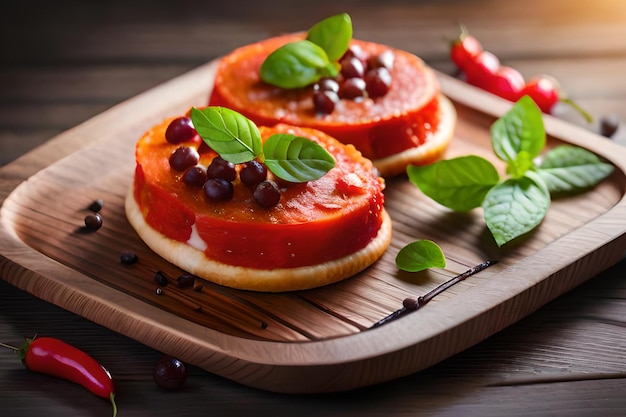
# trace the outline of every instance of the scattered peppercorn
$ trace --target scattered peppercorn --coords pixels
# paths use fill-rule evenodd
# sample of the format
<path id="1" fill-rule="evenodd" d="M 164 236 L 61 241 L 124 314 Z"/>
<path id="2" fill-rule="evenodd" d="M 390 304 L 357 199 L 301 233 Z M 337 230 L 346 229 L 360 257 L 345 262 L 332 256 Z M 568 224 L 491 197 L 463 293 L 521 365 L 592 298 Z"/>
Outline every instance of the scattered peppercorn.
<path id="1" fill-rule="evenodd" d="M 408 310 L 413 311 L 418 309 L 419 307 L 419 299 L 415 298 L 407 298 L 403 300 L 403 307 Z"/>
<path id="2" fill-rule="evenodd" d="M 135 253 L 131 252 L 122 252 L 120 256 L 120 260 L 122 264 L 127 265 L 131 265 L 137 262 L 138 261 L 138 257 Z"/>
<path id="3" fill-rule="evenodd" d="M 88 210 L 96 213 L 100 212 L 103 207 L 103 201 L 102 199 L 98 199 L 94 201 L 88 206 Z"/>
<path id="4" fill-rule="evenodd" d="M 177 283 L 179 288 L 188 288 L 193 286 L 194 282 L 194 278 L 192 275 L 188 274 L 181 274 L 177 279 Z"/>
<path id="5" fill-rule="evenodd" d="M 157 271 L 154 276 L 154 280 L 157 284 L 161 286 L 165 286 L 168 284 L 168 280 L 166 275 L 161 271 Z"/>
<path id="6" fill-rule="evenodd" d="M 92 213 L 87 215 L 84 219 L 85 227 L 89 230 L 97 230 L 101 227 L 103 223 L 102 216 L 98 213 Z"/>
<path id="7" fill-rule="evenodd" d="M 600 121 L 600 131 L 601 135 L 610 138 L 615 134 L 619 127 L 620 122 L 619 117 L 615 114 L 609 114 L 609 115 L 602 117 Z"/>

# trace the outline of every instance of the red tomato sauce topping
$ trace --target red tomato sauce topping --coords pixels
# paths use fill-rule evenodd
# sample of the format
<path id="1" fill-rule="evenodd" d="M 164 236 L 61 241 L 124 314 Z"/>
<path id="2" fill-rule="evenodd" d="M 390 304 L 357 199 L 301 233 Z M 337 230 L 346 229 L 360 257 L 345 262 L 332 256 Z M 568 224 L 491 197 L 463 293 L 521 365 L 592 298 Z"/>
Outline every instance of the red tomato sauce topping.
<path id="1" fill-rule="evenodd" d="M 164 133 L 171 119 L 168 119 L 145 134 L 138 142 L 136 148 L 136 169 L 134 183 L 135 198 L 146 222 L 154 229 L 171 239 L 197 246 L 199 237 L 207 258 L 226 264 L 261 269 L 287 268 L 314 265 L 349 255 L 366 246 L 377 234 L 382 222 L 383 196 L 384 181 L 375 175 L 372 164 L 351 146 L 345 146 L 321 132 L 282 124 L 271 127 L 259 127 L 264 140 L 274 133 L 291 133 L 314 140 L 326 148 L 336 160 L 336 166 L 320 179 L 303 183 L 290 183 L 277 180 L 282 192 L 280 203 L 268 210 L 254 203 L 251 189 L 236 179 L 233 184 L 235 190 L 233 199 L 225 202 L 208 201 L 201 188 L 188 187 L 181 180 L 182 173 L 171 169 L 168 160 L 170 155 L 179 145 L 172 145 L 165 140 Z M 211 151 L 201 153 L 200 164 L 207 166 L 216 155 Z M 199 147 L 200 141 L 196 140 L 182 145 Z"/>
<path id="2" fill-rule="evenodd" d="M 283 44 L 304 38 L 302 34 L 293 34 L 269 39 L 237 49 L 222 59 L 219 64 L 208 104 L 227 107 L 242 113 L 259 125 L 271 126 L 277 123 L 284 123 L 318 129 L 343 142 L 353 144 L 366 157 L 373 160 L 389 156 L 420 145 L 436 130 L 439 122 L 439 85 L 434 73 L 415 55 L 383 45 L 371 42 L 352 40 L 353 44 L 359 46 L 366 54 L 377 55 L 391 49 L 396 57 L 391 74 L 393 80 L 388 94 L 375 99 L 351 100 L 341 100 L 333 112 L 325 115 L 316 114 L 312 98 L 312 86 L 303 88 L 286 90 L 266 84 L 260 79 L 259 70 L 262 63 L 268 55 Z"/>

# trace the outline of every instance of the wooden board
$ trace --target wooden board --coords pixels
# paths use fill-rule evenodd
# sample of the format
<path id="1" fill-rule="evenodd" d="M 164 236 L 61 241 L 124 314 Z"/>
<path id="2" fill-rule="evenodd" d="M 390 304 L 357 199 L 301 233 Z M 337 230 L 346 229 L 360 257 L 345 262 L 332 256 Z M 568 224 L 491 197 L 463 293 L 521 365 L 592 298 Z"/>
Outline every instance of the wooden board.
<path id="1" fill-rule="evenodd" d="M 318 289 L 284 294 L 263 294 L 229 289 L 205 283 L 200 291 L 168 285 L 165 295 L 157 295 L 153 276 L 157 270 L 175 278 L 182 272 L 155 255 L 138 239 L 124 216 L 123 201 L 134 170 L 134 143 L 145 130 L 165 117 L 184 113 L 190 106 L 206 104 L 216 64 L 212 62 L 119 105 L 49 141 L 40 148 L 0 170 L 0 276 L 17 287 L 161 351 L 243 384 L 277 392 L 306 393 L 348 390 L 397 378 L 426 368 L 490 336 L 620 260 L 626 249 L 626 212 L 625 195 L 626 150 L 608 140 L 553 118 L 545 117 L 550 147 L 564 142 L 582 146 L 613 162 L 618 168 L 610 178 L 587 193 L 554 201 L 541 227 L 519 243 L 499 250 L 488 235 L 479 209 L 467 214 L 453 213 L 424 197 L 404 176 L 387 181 L 386 204 L 394 225 L 393 243 L 381 260 L 364 272 L 341 283 Z M 440 73 L 443 92 L 454 101 L 460 119 L 447 157 L 477 153 L 497 163 L 490 149 L 489 126 L 512 105 Z M 395 254 L 406 243 L 425 238 L 437 241 L 446 253 L 447 267 L 415 274 L 399 273 L 394 262 Z M 401 307 L 403 298 L 420 296 L 444 281 L 490 258 L 500 262 L 443 293 L 421 310 L 375 329 L 368 329 L 376 321 Z M 102 198 L 104 226 L 95 233 L 80 233 L 88 204 Z M 127 249 L 138 254 L 140 261 L 131 267 L 122 265 L 118 257 Z"/>

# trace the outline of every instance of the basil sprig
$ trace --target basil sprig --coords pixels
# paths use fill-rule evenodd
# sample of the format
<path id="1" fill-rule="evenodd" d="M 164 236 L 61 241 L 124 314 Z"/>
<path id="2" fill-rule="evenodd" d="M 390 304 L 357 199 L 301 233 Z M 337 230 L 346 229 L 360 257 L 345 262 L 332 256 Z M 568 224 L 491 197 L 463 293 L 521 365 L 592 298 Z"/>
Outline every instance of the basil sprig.
<path id="1" fill-rule="evenodd" d="M 309 139 L 291 134 L 275 134 L 271 136 L 263 143 L 259 129 L 252 121 L 236 111 L 221 106 L 211 106 L 201 109 L 193 107 L 191 111 L 192 122 L 198 134 L 208 146 L 216 152 L 224 159 L 235 164 L 243 163 L 256 159 L 262 161 L 275 176 L 288 182 L 305 182 L 319 179 L 335 166 L 335 160 L 323 147 Z"/>
<path id="2" fill-rule="evenodd" d="M 333 77 L 338 74 L 338 70 L 328 58 L 326 52 L 319 46 L 308 40 L 304 40 L 296 42 L 288 43 L 273 52 L 265 59 L 260 68 L 260 72 L 262 80 L 267 83 L 281 88 L 288 89 L 303 87 L 315 82 L 323 77 Z"/>
<path id="3" fill-rule="evenodd" d="M 439 203 L 456 211 L 467 211 L 482 205 L 486 224 L 499 247 L 537 227 L 544 218 L 552 198 L 560 194 L 580 192 L 595 186 L 613 172 L 614 166 L 601 160 L 598 156 L 582 148 L 570 145 L 560 145 L 545 153 L 542 163 L 536 163 L 546 144 L 545 131 L 541 112 L 531 98 L 524 96 L 504 115 L 491 126 L 491 142 L 495 155 L 507 164 L 507 177 L 501 179 L 493 165 L 485 159 L 475 156 L 467 156 L 446 160 L 442 160 L 426 166 L 408 166 L 407 171 L 410 180 L 426 195 Z"/>
<path id="4" fill-rule="evenodd" d="M 570 145 L 561 145 L 545 155 L 543 160 L 539 166 L 538 172 L 542 179 L 548 186 L 552 194 L 566 194 L 571 193 L 579 189 L 586 189 L 592 187 L 611 174 L 614 169 L 613 165 L 602 162 L 598 156 L 581 148 Z"/>
<path id="5" fill-rule="evenodd" d="M 484 158 L 472 155 L 449 160 L 442 160 L 437 163 L 416 167 L 407 168 L 410 178 L 420 189 L 424 193 L 440 204 L 456 211 L 468 211 L 480 205 L 488 191 L 499 182 L 499 175 L 494 166 Z"/>
<path id="6" fill-rule="evenodd" d="M 338 74 L 340 67 L 338 62 L 347 50 L 352 37 L 352 25 L 350 17 L 346 12 L 323 19 L 308 30 L 306 39 L 285 44 L 269 54 L 262 64 L 260 70 L 260 77 L 266 83 L 287 89 L 300 88 L 314 83 L 324 77 L 334 77 Z"/>
<path id="7" fill-rule="evenodd" d="M 264 145 L 265 164 L 273 173 L 282 179 L 292 182 L 302 182 L 304 177 L 306 181 L 320 178 L 327 172 L 334 167 L 335 161 L 331 155 L 322 147 L 317 143 L 303 137 L 297 136 L 290 134 L 274 134 L 268 138 Z"/>
<path id="8" fill-rule="evenodd" d="M 353 30 L 350 16 L 346 13 L 342 13 L 327 18 L 319 22 L 309 29 L 306 39 L 321 47 L 325 52 L 329 60 L 336 63 L 345 53 L 348 49 L 353 34 Z"/>
<path id="9" fill-rule="evenodd" d="M 259 157 L 262 153 L 262 145 L 261 136 L 257 126 L 251 121 L 237 112 L 227 108 L 217 107 L 210 107 L 200 110 L 194 107 L 191 111 L 192 123 L 198 134 L 208 145 L 224 159 L 235 164 L 247 162 Z"/>

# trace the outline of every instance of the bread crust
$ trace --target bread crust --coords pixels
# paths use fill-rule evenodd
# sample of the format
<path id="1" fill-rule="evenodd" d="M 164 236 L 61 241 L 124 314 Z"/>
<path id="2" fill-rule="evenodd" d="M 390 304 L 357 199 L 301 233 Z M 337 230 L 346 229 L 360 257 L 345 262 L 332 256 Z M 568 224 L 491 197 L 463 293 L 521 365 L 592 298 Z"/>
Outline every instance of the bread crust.
<path id="1" fill-rule="evenodd" d="M 188 244 L 168 238 L 155 230 L 146 223 L 134 197 L 134 188 L 131 186 L 125 201 L 125 207 L 127 218 L 141 239 L 157 254 L 169 262 L 194 275 L 215 283 L 233 288 L 263 292 L 282 292 L 309 289 L 334 283 L 352 276 L 368 267 L 381 257 L 391 243 L 392 229 L 392 222 L 387 212 L 383 209 L 382 214 L 382 224 L 376 236 L 367 246 L 356 252 L 344 257 L 317 265 L 293 268 L 279 268 L 267 270 L 228 265 L 209 259 L 204 252 Z"/>
<path id="2" fill-rule="evenodd" d="M 426 142 L 414 148 L 408 149 L 399 153 L 378 159 L 372 161 L 382 177 L 391 177 L 405 172 L 408 165 L 424 165 L 439 159 L 445 151 L 453 136 L 457 118 L 456 109 L 449 99 L 442 95 L 439 96 L 440 122 L 436 131 L 430 136 Z"/>

